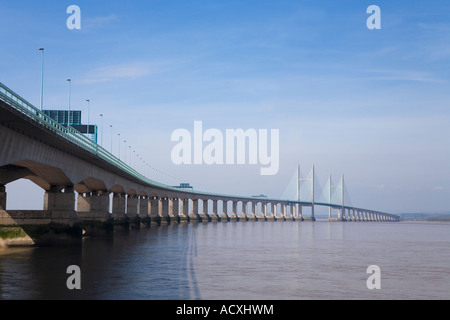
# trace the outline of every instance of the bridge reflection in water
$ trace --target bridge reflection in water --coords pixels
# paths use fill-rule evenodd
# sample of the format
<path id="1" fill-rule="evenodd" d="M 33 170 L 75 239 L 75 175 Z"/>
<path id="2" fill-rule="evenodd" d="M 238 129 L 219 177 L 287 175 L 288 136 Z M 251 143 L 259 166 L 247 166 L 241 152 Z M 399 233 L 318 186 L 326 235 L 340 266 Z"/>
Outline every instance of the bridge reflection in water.
<path id="1" fill-rule="evenodd" d="M 332 191 L 340 187 L 329 185 L 329 202 L 314 201 L 314 167 L 311 178 L 302 179 L 298 170 L 297 177 L 296 196 L 276 199 L 234 196 L 173 187 L 149 179 L 73 128 L 59 124 L 0 82 L 0 226 L 7 227 L 21 226 L 34 243 L 53 243 L 55 235 L 59 242 L 71 235 L 78 239 L 82 233 L 91 235 L 109 233 L 114 225 L 129 227 L 156 224 L 180 223 L 194 221 L 205 222 L 252 221 L 315 221 L 314 206 L 325 206 L 330 208 L 329 220 L 350 221 L 400 221 L 398 216 L 377 211 L 344 205 L 344 182 L 341 178 L 341 202 L 332 201 Z M 43 211 L 6 210 L 6 184 L 23 178 L 30 180 L 45 190 Z M 304 202 L 303 194 L 309 183 L 310 197 Z M 303 208 L 311 208 L 311 216 L 305 216 Z M 332 209 L 338 210 L 338 217 L 332 217 Z"/>

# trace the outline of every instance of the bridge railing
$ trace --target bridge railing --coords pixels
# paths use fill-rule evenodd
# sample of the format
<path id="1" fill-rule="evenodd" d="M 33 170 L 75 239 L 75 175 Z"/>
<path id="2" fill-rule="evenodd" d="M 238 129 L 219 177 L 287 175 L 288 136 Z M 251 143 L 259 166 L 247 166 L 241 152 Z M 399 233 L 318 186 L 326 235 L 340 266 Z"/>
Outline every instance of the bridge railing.
<path id="1" fill-rule="evenodd" d="M 29 102 L 0 82 L 0 99 L 7 103 L 16 110 L 30 118 L 54 133 L 68 140 L 111 164 L 134 177 L 147 183 L 156 186 L 170 188 L 169 186 L 153 181 L 144 176 L 134 169 L 129 166 L 93 141 L 72 127 L 62 125 L 45 114 L 35 107 Z"/>

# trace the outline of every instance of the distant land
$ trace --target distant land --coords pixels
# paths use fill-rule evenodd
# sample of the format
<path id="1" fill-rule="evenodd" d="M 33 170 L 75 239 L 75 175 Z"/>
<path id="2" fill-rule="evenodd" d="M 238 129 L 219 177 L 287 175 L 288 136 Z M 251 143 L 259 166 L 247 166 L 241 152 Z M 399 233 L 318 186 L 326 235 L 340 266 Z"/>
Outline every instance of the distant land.
<path id="1" fill-rule="evenodd" d="M 435 213 L 405 213 L 397 214 L 402 218 L 400 219 L 404 221 L 411 220 L 432 221 L 446 221 L 450 222 L 450 212 L 437 212 Z"/>
<path id="2" fill-rule="evenodd" d="M 450 211 L 448 212 L 429 212 L 407 213 L 403 213 L 398 214 L 396 215 L 400 216 L 401 221 L 441 221 L 450 222 Z M 316 219 L 325 220 L 329 219 L 328 218 L 328 214 L 317 214 L 315 215 Z"/>

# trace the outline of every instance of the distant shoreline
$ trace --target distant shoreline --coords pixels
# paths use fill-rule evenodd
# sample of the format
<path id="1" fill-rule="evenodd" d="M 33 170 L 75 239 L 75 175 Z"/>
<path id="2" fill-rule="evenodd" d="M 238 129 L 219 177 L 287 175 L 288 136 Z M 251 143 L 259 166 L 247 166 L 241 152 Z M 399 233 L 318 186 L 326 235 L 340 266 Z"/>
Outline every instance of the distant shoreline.
<path id="1" fill-rule="evenodd" d="M 443 222 L 450 222 L 450 216 L 431 216 L 426 219 L 426 221 Z"/>

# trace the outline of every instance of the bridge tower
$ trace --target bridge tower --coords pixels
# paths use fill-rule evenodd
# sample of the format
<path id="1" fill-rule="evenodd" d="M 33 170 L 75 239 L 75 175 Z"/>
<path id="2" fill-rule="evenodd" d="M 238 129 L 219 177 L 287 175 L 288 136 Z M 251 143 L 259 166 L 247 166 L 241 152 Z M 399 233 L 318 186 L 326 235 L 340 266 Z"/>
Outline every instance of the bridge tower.
<path id="1" fill-rule="evenodd" d="M 333 193 L 332 189 L 340 189 L 340 199 L 337 200 L 339 201 L 334 203 L 334 207 L 338 209 L 338 215 L 337 220 L 344 220 L 345 216 L 345 207 L 344 198 L 345 200 L 344 194 L 345 190 L 344 183 L 344 175 L 341 176 L 341 180 L 339 184 L 337 185 L 333 185 L 332 182 L 331 177 L 331 173 L 329 176 L 329 205 L 330 203 L 329 210 L 329 220 L 336 220 L 336 218 L 332 218 L 333 200 L 333 196 L 332 198 Z"/>
<path id="2" fill-rule="evenodd" d="M 299 202 L 298 207 L 299 205 L 299 219 L 303 220 L 302 207 L 300 203 L 301 199 L 301 183 L 304 182 L 310 182 L 311 188 L 311 220 L 315 221 L 314 206 L 314 192 L 315 178 L 314 180 L 315 174 L 315 167 L 313 164 L 311 174 L 311 178 L 301 178 L 300 169 L 300 165 L 298 166 L 297 175 L 297 201 Z"/>

